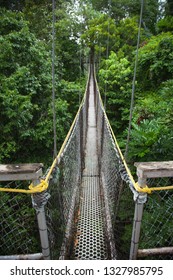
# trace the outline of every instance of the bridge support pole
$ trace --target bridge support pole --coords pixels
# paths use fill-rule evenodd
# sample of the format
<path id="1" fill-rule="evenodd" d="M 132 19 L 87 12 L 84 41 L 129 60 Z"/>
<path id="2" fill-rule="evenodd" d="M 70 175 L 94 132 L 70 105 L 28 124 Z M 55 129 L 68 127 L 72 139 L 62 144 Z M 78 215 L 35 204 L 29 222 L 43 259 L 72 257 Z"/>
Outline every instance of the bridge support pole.
<path id="1" fill-rule="evenodd" d="M 147 200 L 147 194 L 143 193 L 139 193 L 136 195 L 134 195 L 135 205 L 135 211 L 134 215 L 133 228 L 131 241 L 130 256 L 130 260 L 135 260 L 137 257 L 139 242 L 141 226 L 144 205 Z M 142 187 L 146 185 L 146 178 L 138 178 L 138 183 L 140 187 Z"/>
<path id="2" fill-rule="evenodd" d="M 45 192 L 33 194 L 32 197 L 32 204 L 36 211 L 37 219 L 39 231 L 41 244 L 42 250 L 42 252 L 44 260 L 49 260 L 50 258 L 50 250 L 49 246 L 48 233 L 46 221 L 45 210 L 45 206 L 50 196 L 47 192 L 48 191 L 43 191 Z M 36 185 L 39 183 L 35 181 L 34 180 L 33 184 Z"/>

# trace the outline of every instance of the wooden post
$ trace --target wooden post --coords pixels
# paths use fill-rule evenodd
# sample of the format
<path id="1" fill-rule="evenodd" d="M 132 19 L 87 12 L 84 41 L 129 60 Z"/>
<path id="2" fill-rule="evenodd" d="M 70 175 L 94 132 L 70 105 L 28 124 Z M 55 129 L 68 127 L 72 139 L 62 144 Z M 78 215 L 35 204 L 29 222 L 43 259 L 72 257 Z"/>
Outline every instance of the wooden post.
<path id="1" fill-rule="evenodd" d="M 173 177 L 173 161 L 165 161 L 161 162 L 141 162 L 133 164 L 137 167 L 137 172 L 138 178 L 154 178 Z"/>
<path id="2" fill-rule="evenodd" d="M 138 252 L 138 257 L 154 256 L 157 255 L 173 255 L 173 247 L 163 247 L 159 248 L 155 248 L 143 249 L 139 249 Z"/>
<path id="3" fill-rule="evenodd" d="M 42 175 L 42 170 L 43 164 L 39 163 L 33 163 L 31 164 L 0 164 L 0 181 L 18 181 L 23 180 L 21 181 L 28 180 L 35 180 L 39 179 Z"/>
<path id="4" fill-rule="evenodd" d="M 14 255 L 0 256 L 0 260 L 43 260 L 44 258 L 43 259 L 43 254 L 41 253 L 34 253 L 36 254 L 32 254 L 18 255 Z"/>
<path id="5" fill-rule="evenodd" d="M 133 228 L 131 244 L 130 257 L 130 259 L 136 259 L 138 255 L 139 256 L 144 256 L 158 254 L 166 254 L 167 252 L 172 253 L 172 248 L 167 248 L 162 249 L 162 250 L 158 248 L 142 250 L 138 250 L 139 239 L 140 235 L 140 230 L 142 218 L 144 204 L 147 198 L 147 194 L 145 194 L 139 193 L 139 195 L 136 200 L 135 209 L 134 221 Z M 138 185 L 142 188 L 146 186 L 146 182 L 147 178 L 152 178 L 173 177 L 173 161 L 167 161 L 163 162 L 146 162 L 134 163 L 137 168 L 138 181 Z M 140 201 L 138 200 L 142 198 L 143 195 L 143 202 L 138 202 Z"/>

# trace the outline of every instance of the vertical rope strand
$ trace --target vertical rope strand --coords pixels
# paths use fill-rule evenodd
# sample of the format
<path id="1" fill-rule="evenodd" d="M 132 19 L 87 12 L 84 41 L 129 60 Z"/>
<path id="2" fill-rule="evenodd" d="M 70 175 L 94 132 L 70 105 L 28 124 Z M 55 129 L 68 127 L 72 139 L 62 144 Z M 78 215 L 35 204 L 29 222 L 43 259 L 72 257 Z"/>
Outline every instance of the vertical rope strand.
<path id="1" fill-rule="evenodd" d="M 56 116 L 55 99 L 55 0 L 52 0 L 52 101 L 53 119 L 53 124 L 54 142 L 54 155 L 53 153 L 54 159 L 57 155 L 57 141 L 56 124 Z"/>
<path id="2" fill-rule="evenodd" d="M 141 28 L 142 20 L 143 10 L 144 4 L 144 0 L 141 0 L 141 3 L 140 18 L 138 32 L 137 45 L 136 54 L 134 70 L 134 74 L 132 84 L 132 89 L 131 102 L 130 109 L 129 124 L 127 140 L 126 145 L 125 152 L 124 156 L 126 160 L 128 156 L 128 154 L 129 145 L 131 129 L 132 125 L 132 121 L 134 105 L 135 89 L 136 76 L 138 60 L 138 55 L 140 39 Z"/>
<path id="3" fill-rule="evenodd" d="M 81 89 L 81 77 L 82 63 L 82 49 L 80 45 L 80 59 L 79 57 L 80 61 L 79 64 L 80 62 L 79 73 L 79 81 L 80 85 L 79 94 L 79 107 L 81 103 L 81 94 L 82 96 Z"/>
<path id="4" fill-rule="evenodd" d="M 106 52 L 106 60 L 108 59 L 109 53 L 109 41 L 110 25 L 110 19 L 111 15 L 110 14 L 111 8 L 111 4 L 112 4 L 111 0 L 109 0 L 108 3 L 108 16 L 109 14 L 108 23 L 108 35 L 107 39 Z M 107 100 L 106 96 L 107 90 L 107 77 L 106 79 L 105 88 L 104 103 L 104 108 L 106 112 L 106 104 Z M 108 67 L 106 63 L 106 69 L 107 71 L 107 67 Z"/>

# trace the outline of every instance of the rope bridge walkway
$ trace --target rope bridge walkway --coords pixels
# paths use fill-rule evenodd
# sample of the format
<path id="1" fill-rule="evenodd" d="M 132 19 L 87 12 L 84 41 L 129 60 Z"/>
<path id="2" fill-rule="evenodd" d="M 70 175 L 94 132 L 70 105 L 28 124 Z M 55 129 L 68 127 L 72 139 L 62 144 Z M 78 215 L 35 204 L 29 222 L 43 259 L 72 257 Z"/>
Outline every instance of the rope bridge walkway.
<path id="1" fill-rule="evenodd" d="M 42 164 L 0 165 L 0 259 L 77 259 L 81 260 L 108 259 L 173 259 L 173 238 L 172 234 L 173 228 L 173 188 L 172 184 L 173 170 L 173 162 L 158 162 L 136 163 L 138 180 L 135 182 L 116 140 L 103 106 L 95 76 L 94 67 L 90 64 L 90 70 L 84 98 L 67 136 L 59 152 L 52 165 L 43 176 L 42 171 Z M 28 189 L 28 181 L 31 182 Z"/>
<path id="2" fill-rule="evenodd" d="M 88 118 L 86 139 L 86 143 L 84 163 L 84 169 L 82 173 L 82 182 L 79 212 L 79 220 L 77 224 L 77 231 L 76 242 L 75 246 L 74 251 L 75 258 L 80 259 L 107 259 L 107 251 L 106 238 L 105 234 L 106 230 L 104 227 L 103 206 L 103 199 L 101 195 L 100 185 L 99 166 L 97 148 L 97 137 L 96 114 L 94 98 L 94 88 L 93 77 L 91 77 L 88 94 Z"/>

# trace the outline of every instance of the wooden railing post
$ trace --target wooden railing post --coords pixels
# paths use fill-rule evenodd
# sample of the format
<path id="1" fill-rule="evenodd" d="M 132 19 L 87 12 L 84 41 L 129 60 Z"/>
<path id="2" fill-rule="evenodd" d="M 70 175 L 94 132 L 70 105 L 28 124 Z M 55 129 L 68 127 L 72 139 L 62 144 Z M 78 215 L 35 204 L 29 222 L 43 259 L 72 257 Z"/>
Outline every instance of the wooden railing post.
<path id="1" fill-rule="evenodd" d="M 145 255 L 164 254 L 168 253 L 173 252 L 173 247 L 163 248 L 151 248 L 142 250 L 138 250 L 139 241 L 140 235 L 140 231 L 142 219 L 144 203 L 146 202 L 147 198 L 147 194 L 138 192 L 137 196 L 135 199 L 135 210 L 133 227 L 131 243 L 130 255 L 130 259 L 134 260 L 135 259 L 140 255 L 141 256 Z M 173 161 L 166 161 L 164 162 L 147 162 L 135 163 L 136 168 L 137 166 L 138 185 L 142 188 L 146 186 L 147 177 L 148 178 L 154 178 L 173 177 Z"/>

